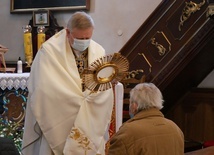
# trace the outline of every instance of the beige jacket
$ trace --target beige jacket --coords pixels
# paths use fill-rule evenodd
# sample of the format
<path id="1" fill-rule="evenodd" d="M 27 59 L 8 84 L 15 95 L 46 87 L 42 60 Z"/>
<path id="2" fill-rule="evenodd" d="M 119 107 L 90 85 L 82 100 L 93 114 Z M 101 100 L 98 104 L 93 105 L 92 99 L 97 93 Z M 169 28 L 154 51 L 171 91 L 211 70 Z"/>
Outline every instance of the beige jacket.
<path id="1" fill-rule="evenodd" d="M 142 111 L 137 114 L 131 119 L 124 123 L 120 129 L 112 139 L 111 139 L 109 151 L 109 155 L 184 155 L 184 137 L 182 132 L 176 124 L 170 120 L 166 119 L 163 115 L 159 110 L 154 108 L 155 109 L 146 110 Z"/>

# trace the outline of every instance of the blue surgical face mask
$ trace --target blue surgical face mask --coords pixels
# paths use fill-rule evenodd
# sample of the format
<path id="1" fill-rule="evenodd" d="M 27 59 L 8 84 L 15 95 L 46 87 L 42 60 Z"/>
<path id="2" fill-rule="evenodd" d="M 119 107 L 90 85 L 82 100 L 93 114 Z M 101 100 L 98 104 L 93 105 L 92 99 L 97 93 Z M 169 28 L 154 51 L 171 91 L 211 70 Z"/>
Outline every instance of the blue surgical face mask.
<path id="1" fill-rule="evenodd" d="M 130 113 L 129 114 L 130 118 L 133 118 L 134 116 L 134 114 Z"/>
<path id="2" fill-rule="evenodd" d="M 72 45 L 72 46 L 75 50 L 80 51 L 81 51 L 81 52 L 85 50 L 89 47 L 90 41 L 90 39 L 85 40 L 75 39 L 75 37 Z"/>
<path id="3" fill-rule="evenodd" d="M 133 119 L 134 115 L 131 111 L 131 107 L 129 107 L 129 115 L 131 119 L 132 117 Z"/>

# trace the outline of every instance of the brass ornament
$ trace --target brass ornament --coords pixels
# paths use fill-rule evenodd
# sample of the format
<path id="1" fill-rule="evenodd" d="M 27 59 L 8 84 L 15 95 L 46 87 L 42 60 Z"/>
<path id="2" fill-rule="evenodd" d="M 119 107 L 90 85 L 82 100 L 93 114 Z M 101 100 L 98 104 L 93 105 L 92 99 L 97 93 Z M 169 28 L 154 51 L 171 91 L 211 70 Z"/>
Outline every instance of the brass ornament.
<path id="1" fill-rule="evenodd" d="M 152 66 L 148 59 L 147 58 L 144 53 L 138 53 L 138 55 L 142 55 L 145 60 L 149 66 L 150 67 L 149 70 L 150 74 L 152 71 Z"/>
<path id="2" fill-rule="evenodd" d="M 181 30 L 181 29 L 185 21 L 187 21 L 193 13 L 194 13 L 201 9 L 201 7 L 207 2 L 204 0 L 198 4 L 191 1 L 189 2 L 185 2 L 186 5 L 185 6 L 183 9 L 182 14 L 180 17 L 180 22 L 178 28 L 180 32 Z"/>
<path id="3" fill-rule="evenodd" d="M 102 91 L 108 90 L 108 89 L 112 88 L 112 86 L 111 82 L 118 81 L 122 80 L 128 73 L 129 65 L 129 63 L 127 59 L 119 53 L 113 53 L 115 54 L 111 55 L 104 56 L 94 61 L 88 68 L 83 71 L 83 76 L 82 74 L 83 80 L 83 82 L 86 88 L 93 92 Z"/>
<path id="4" fill-rule="evenodd" d="M 158 50 L 158 54 L 161 56 L 165 55 L 166 51 L 166 48 L 162 45 L 158 43 L 155 39 L 156 38 L 152 38 L 151 40 L 151 44 L 155 46 Z"/>

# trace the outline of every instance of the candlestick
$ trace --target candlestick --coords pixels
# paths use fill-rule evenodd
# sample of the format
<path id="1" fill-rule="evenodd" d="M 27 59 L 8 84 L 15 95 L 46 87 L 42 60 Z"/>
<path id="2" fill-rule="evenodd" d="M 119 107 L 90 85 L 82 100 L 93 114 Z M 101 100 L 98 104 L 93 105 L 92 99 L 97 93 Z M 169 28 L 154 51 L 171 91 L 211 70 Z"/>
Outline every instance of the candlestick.
<path id="1" fill-rule="evenodd" d="M 31 65 L 33 60 L 33 56 L 32 41 L 32 36 L 31 31 L 32 29 L 30 25 L 25 25 L 24 27 L 23 25 L 24 37 L 24 43 L 25 57 L 27 65 L 27 67 L 31 67 Z"/>
<path id="2" fill-rule="evenodd" d="M 38 50 L 45 41 L 45 27 L 43 26 L 38 26 L 37 31 L 38 32 L 37 37 L 37 48 Z"/>

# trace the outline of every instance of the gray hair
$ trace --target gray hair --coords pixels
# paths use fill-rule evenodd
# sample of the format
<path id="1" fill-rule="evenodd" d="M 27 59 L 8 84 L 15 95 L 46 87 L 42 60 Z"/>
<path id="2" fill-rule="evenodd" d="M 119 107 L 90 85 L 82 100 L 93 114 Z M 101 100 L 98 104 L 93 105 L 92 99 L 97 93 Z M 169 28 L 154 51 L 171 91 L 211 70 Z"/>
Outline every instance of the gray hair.
<path id="1" fill-rule="evenodd" d="M 69 20 L 67 26 L 67 27 L 72 33 L 72 29 L 76 28 L 79 29 L 83 29 L 92 28 L 90 27 L 94 28 L 94 22 L 90 15 L 88 15 L 88 14 L 84 12 L 79 11 L 75 13 L 74 13 Z"/>
<path id="2" fill-rule="evenodd" d="M 155 108 L 162 109 L 163 107 L 163 102 L 164 102 L 162 94 L 158 88 L 152 83 L 141 83 L 137 85 L 130 91 L 130 104 L 135 103 L 139 104 L 138 105 L 138 111 L 146 109 Z"/>

